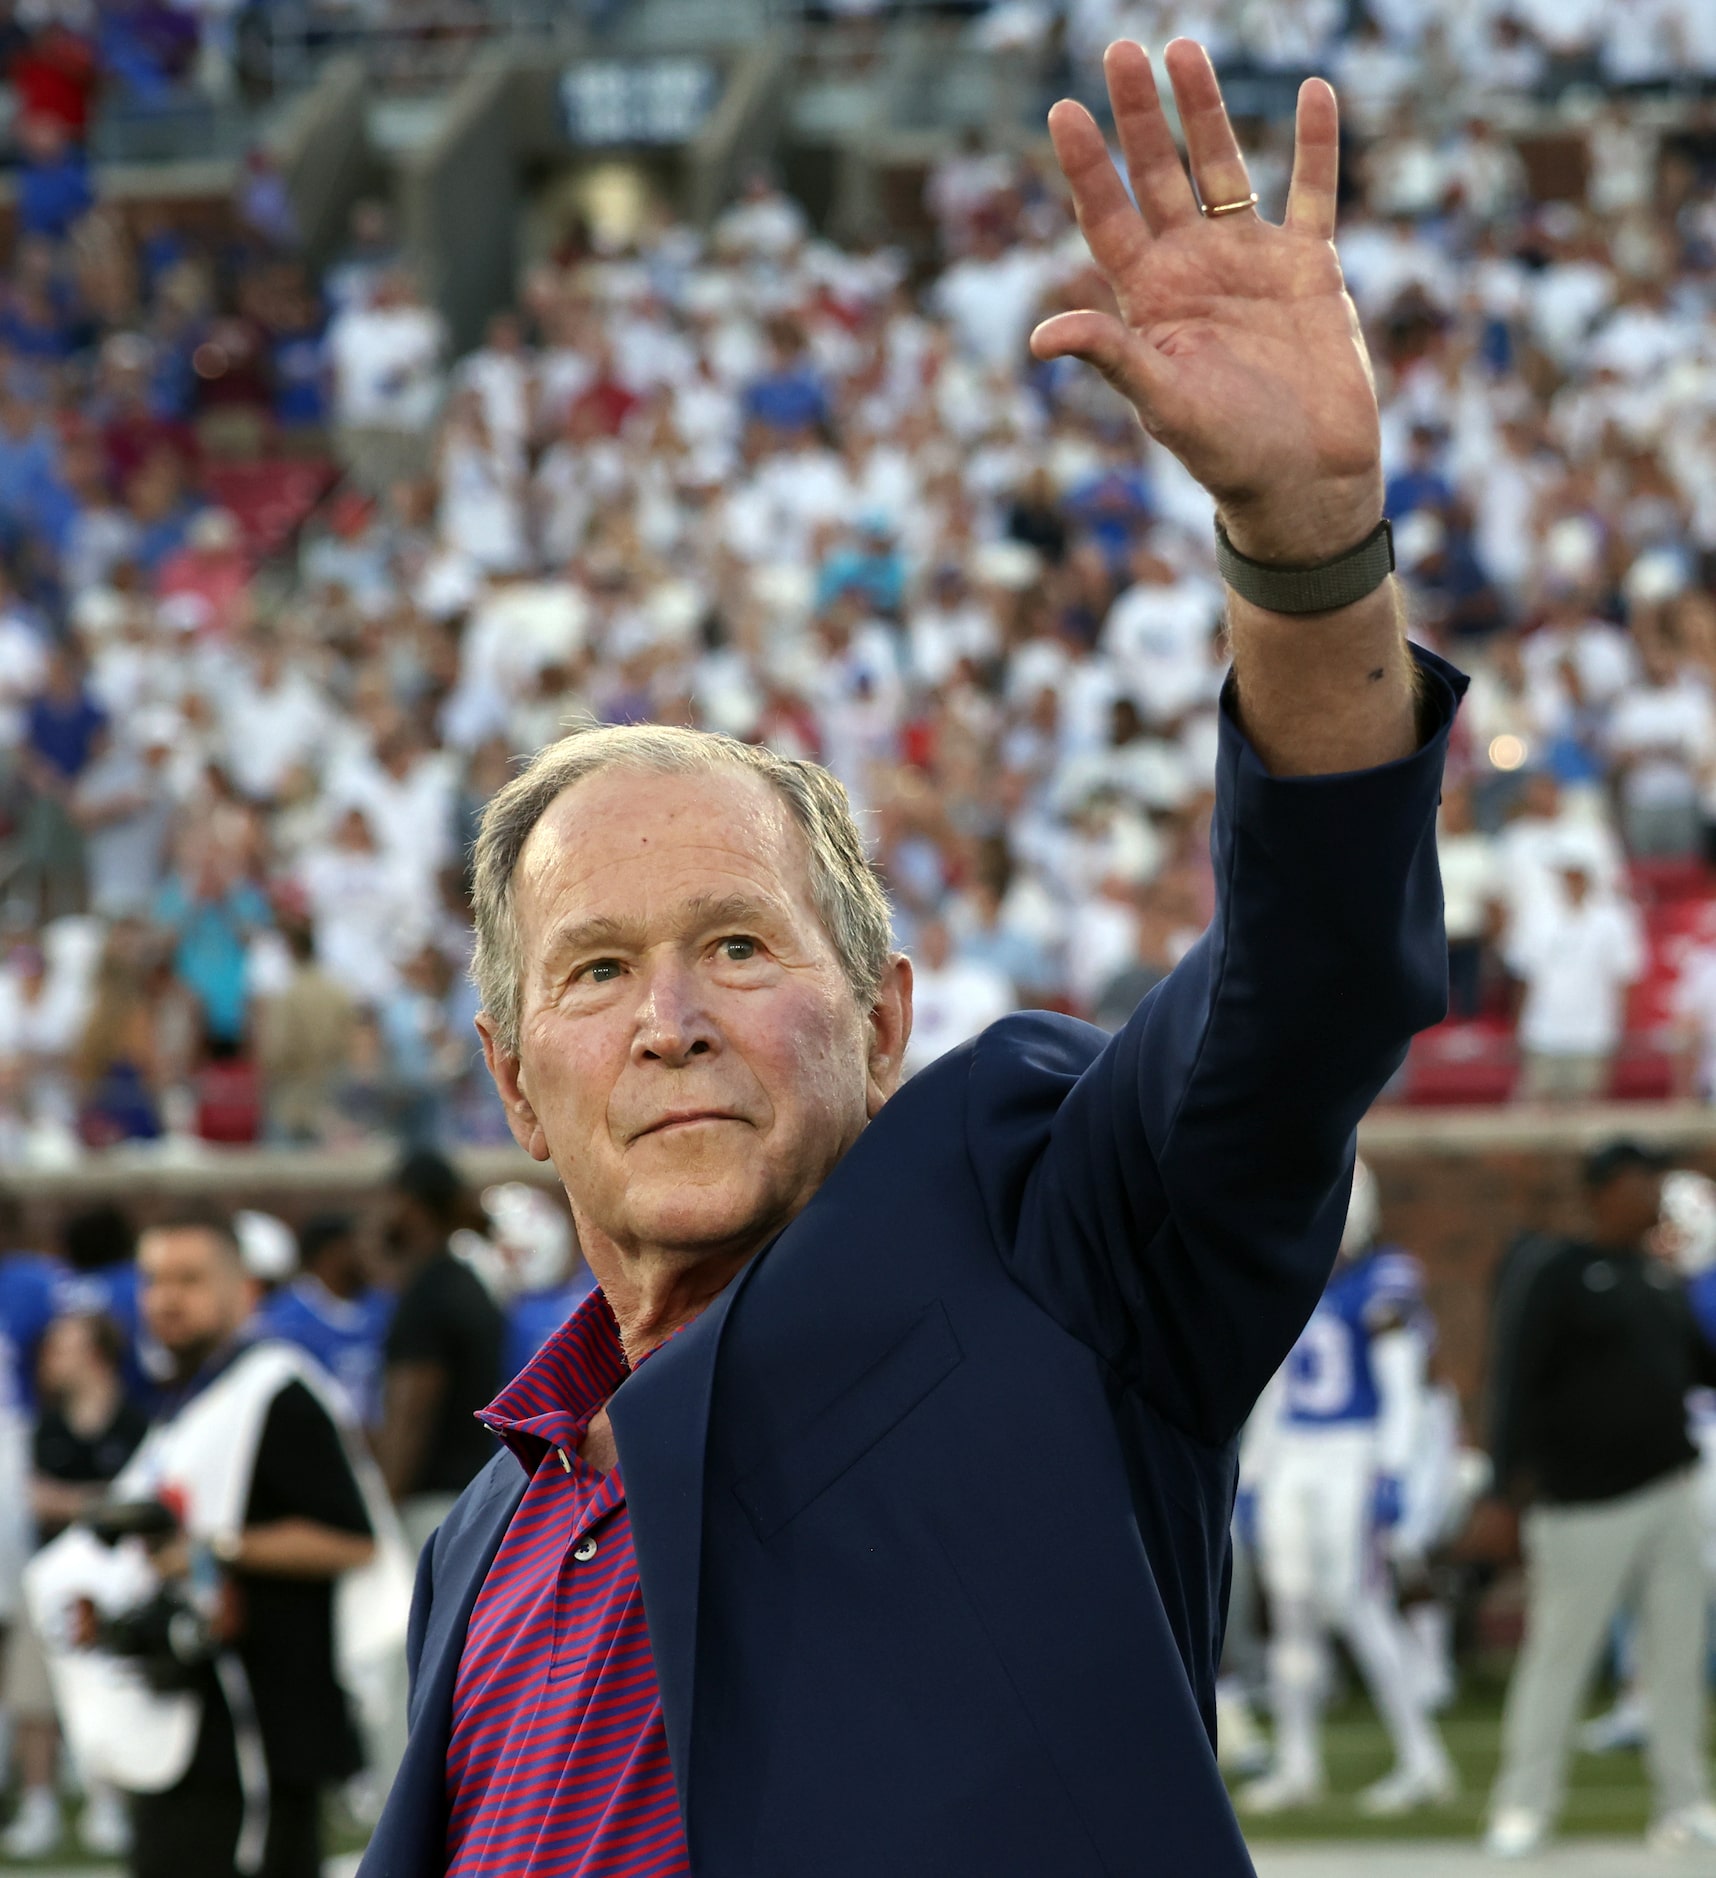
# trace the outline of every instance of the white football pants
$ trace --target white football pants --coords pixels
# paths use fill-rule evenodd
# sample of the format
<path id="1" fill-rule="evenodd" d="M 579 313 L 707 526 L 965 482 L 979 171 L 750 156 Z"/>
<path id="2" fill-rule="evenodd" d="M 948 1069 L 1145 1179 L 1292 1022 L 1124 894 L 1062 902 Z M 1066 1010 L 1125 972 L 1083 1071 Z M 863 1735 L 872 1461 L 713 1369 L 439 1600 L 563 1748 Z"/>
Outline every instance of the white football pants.
<path id="1" fill-rule="evenodd" d="M 1327 1637 L 1337 1635 L 1348 1645 L 1402 1766 L 1420 1771 L 1443 1764 L 1443 1749 L 1423 1699 L 1411 1649 L 1370 1525 L 1375 1475 L 1373 1436 L 1367 1427 L 1304 1432 L 1282 1428 L 1259 1486 L 1258 1523 L 1260 1566 L 1271 1609 L 1270 1686 L 1277 1727 L 1276 1769 L 1307 1780 L 1321 1777 L 1320 1709 Z"/>

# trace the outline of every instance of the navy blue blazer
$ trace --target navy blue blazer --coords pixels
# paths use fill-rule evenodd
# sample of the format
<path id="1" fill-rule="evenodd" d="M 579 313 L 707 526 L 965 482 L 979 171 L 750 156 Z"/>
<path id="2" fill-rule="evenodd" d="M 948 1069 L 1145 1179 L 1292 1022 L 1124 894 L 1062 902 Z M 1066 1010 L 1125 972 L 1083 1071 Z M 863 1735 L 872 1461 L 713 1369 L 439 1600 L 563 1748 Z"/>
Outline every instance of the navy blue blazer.
<path id="1" fill-rule="evenodd" d="M 1213 1689 L 1223 1627 L 1237 1430 L 1314 1307 L 1345 1219 L 1357 1121 L 1400 1062 L 1411 1034 L 1443 1014 L 1447 968 L 1433 826 L 1448 727 L 1463 679 L 1421 654 L 1437 727 L 1417 755 L 1368 773 L 1292 781 L 1270 778 L 1229 719 L 1223 726 L 1214 835 L 1218 911 L 1206 936 L 1115 1037 L 1053 1014 L 1015 1015 L 919 1074 L 888 1102 L 805 1210 L 695 1323 L 625 1381 L 610 1403 L 693 1871 L 700 1878 L 1232 1878 L 1253 1870 L 1215 1764 Z M 466 1493 L 421 1559 L 410 1639 L 411 1741 L 360 1878 L 439 1878 L 444 1866 L 444 1763 L 454 1682 L 469 1613 L 525 1484 L 518 1461 L 503 1451 Z"/>

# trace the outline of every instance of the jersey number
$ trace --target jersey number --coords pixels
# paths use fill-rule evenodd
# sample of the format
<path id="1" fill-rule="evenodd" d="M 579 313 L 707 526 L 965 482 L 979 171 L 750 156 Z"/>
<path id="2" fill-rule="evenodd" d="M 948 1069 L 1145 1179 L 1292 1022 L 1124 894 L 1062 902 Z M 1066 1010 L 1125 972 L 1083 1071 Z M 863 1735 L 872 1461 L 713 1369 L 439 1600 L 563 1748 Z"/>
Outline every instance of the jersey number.
<path id="1" fill-rule="evenodd" d="M 1332 1416 L 1349 1407 L 1354 1383 L 1350 1338 L 1345 1326 L 1325 1315 L 1313 1315 L 1294 1350 L 1288 1364 L 1288 1403 L 1290 1410 L 1309 1416 Z"/>

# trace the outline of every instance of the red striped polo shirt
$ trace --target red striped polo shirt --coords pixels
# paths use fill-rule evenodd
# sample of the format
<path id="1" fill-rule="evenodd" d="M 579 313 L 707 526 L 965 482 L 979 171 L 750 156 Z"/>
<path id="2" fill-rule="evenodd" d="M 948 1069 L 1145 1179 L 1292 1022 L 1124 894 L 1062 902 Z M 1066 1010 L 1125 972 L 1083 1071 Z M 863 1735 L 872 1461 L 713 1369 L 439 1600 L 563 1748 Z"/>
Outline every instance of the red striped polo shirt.
<path id="1" fill-rule="evenodd" d="M 590 1296 L 478 1419 L 500 1434 L 530 1479 L 475 1604 L 456 1680 L 447 1758 L 447 1874 L 460 1878 L 686 1878 L 689 1864 L 645 1617 L 629 1512 L 619 1471 L 603 1476 L 576 1452 L 590 1421 L 628 1373 L 615 1322 L 600 1291 Z"/>

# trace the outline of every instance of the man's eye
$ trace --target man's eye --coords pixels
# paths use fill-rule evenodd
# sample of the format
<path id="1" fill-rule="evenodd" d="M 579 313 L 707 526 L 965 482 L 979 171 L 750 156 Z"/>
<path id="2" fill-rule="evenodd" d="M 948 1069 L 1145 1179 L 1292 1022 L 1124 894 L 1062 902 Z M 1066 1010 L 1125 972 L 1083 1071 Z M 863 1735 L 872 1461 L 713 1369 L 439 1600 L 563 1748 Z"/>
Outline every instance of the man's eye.
<path id="1" fill-rule="evenodd" d="M 583 969 L 582 976 L 592 982 L 599 983 L 610 982 L 620 974 L 621 967 L 618 961 L 610 959 L 602 959 L 594 962 Z"/>
<path id="2" fill-rule="evenodd" d="M 756 942 L 748 937 L 740 936 L 729 936 L 720 942 L 722 953 L 732 962 L 742 962 L 753 958 L 756 953 Z"/>

